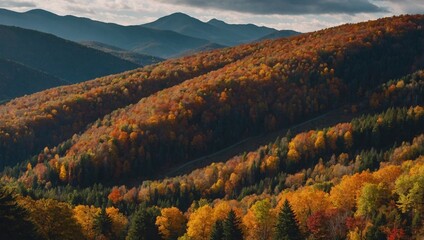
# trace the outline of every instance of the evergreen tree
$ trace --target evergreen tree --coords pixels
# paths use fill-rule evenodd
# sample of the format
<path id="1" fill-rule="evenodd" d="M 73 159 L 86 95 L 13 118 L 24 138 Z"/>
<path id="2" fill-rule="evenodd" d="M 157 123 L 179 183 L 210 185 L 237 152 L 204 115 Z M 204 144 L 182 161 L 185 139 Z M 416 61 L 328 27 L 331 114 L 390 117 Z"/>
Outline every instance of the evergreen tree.
<path id="1" fill-rule="evenodd" d="M 224 236 L 223 233 L 223 221 L 221 220 L 217 220 L 213 226 L 210 238 L 210 240 L 222 240 Z"/>
<path id="2" fill-rule="evenodd" d="M 301 235 L 299 227 L 297 222 L 295 218 L 295 215 L 288 201 L 286 200 L 278 216 L 276 227 L 275 238 L 277 240 L 299 240 L 301 239 Z"/>
<path id="3" fill-rule="evenodd" d="M 27 211 L 22 207 L 18 205 L 15 198 L 12 193 L 6 190 L 4 186 L 0 186 L 0 239 L 17 240 L 25 240 L 40 239 L 37 233 L 34 225 L 29 219 Z"/>
<path id="4" fill-rule="evenodd" d="M 94 220 L 94 229 L 98 235 L 103 235 L 107 237 L 111 237 L 112 233 L 112 221 L 108 214 L 106 213 L 105 208 L 102 208 L 102 211 L 98 214 Z"/>
<path id="5" fill-rule="evenodd" d="M 223 240 L 238 240 L 243 239 L 243 235 L 242 231 L 240 227 L 240 219 L 238 218 L 233 210 L 231 210 L 228 214 L 227 218 L 226 218 L 222 224 L 223 230 Z"/>
<path id="6" fill-rule="evenodd" d="M 144 207 L 140 207 L 133 215 L 126 239 L 127 240 L 145 240 L 158 239 L 162 239 L 160 235 L 157 227 L 155 224 L 156 218 L 160 213 L 154 209 L 147 209 Z"/>
<path id="7" fill-rule="evenodd" d="M 381 226 L 384 226 L 387 222 L 384 214 L 380 213 L 379 213 L 375 219 L 372 220 L 373 224 L 372 226 L 368 228 L 368 230 L 365 235 L 365 239 L 368 240 L 383 240 L 387 239 L 387 237 L 385 233 L 381 230 Z"/>

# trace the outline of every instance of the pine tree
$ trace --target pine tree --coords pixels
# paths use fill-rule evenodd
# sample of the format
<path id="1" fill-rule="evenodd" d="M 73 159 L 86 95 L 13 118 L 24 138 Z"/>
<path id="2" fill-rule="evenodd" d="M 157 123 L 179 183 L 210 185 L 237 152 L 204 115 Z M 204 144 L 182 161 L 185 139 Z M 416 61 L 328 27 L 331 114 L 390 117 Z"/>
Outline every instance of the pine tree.
<path id="1" fill-rule="evenodd" d="M 227 218 L 224 221 L 222 225 L 223 229 L 223 240 L 238 240 L 243 239 L 243 235 L 242 231 L 240 227 L 240 219 L 238 218 L 233 210 L 231 210 L 228 214 Z"/>
<path id="2" fill-rule="evenodd" d="M 160 213 L 152 209 L 147 209 L 144 207 L 140 207 L 133 215 L 126 239 L 127 240 L 144 240 L 157 239 L 161 239 L 157 226 L 155 224 L 156 218 Z"/>
<path id="3" fill-rule="evenodd" d="M 224 236 L 223 233 L 223 221 L 221 220 L 217 220 L 213 226 L 212 228 L 211 237 L 210 235 L 210 240 L 222 240 Z"/>
<path id="4" fill-rule="evenodd" d="M 365 235 L 365 239 L 370 240 L 382 240 L 387 239 L 387 237 L 385 233 L 380 229 L 381 227 L 387 224 L 387 222 L 384 214 L 380 213 L 379 213 L 376 218 L 372 220 L 373 224 L 371 227 L 369 227 Z"/>
<path id="5" fill-rule="evenodd" d="M 112 221 L 108 214 L 106 213 L 105 208 L 102 208 L 102 211 L 98 214 L 94 220 L 94 229 L 98 235 L 103 235 L 107 237 L 111 237 L 112 233 Z"/>
<path id="6" fill-rule="evenodd" d="M 0 239 L 6 239 L 13 240 L 17 239 L 21 240 L 40 239 L 37 233 L 34 225 L 29 219 L 28 213 L 25 209 L 18 205 L 14 196 L 2 186 L 0 186 Z"/>
<path id="7" fill-rule="evenodd" d="M 299 240 L 301 239 L 301 235 L 299 227 L 297 222 L 295 218 L 295 215 L 288 201 L 286 199 L 278 217 L 276 226 L 275 239 L 278 240 Z"/>

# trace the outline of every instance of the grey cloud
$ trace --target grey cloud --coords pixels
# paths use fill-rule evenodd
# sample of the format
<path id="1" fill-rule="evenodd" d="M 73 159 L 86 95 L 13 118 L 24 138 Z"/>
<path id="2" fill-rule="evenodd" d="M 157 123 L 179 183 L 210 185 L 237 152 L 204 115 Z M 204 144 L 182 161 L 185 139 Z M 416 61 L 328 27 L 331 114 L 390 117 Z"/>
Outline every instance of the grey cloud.
<path id="1" fill-rule="evenodd" d="M 420 0 L 376 0 L 376 3 L 383 4 L 387 5 L 388 8 L 392 10 L 392 12 L 399 13 L 423 14 L 424 12 L 424 1 Z"/>
<path id="2" fill-rule="evenodd" d="M 2 0 L 1 2 L 0 0 L 0 7 L 9 8 L 14 8 L 12 7 L 19 8 L 25 8 L 23 7 L 30 8 L 35 8 L 36 6 L 37 5 L 33 2 L 27 1 L 7 1 Z"/>
<path id="3" fill-rule="evenodd" d="M 66 6 L 65 8 L 70 11 L 76 13 L 82 13 L 91 14 L 95 14 L 95 11 L 92 9 L 85 7 L 86 8 L 79 6 L 72 5 L 70 6 Z"/>
<path id="4" fill-rule="evenodd" d="M 366 0 L 159 0 L 162 2 L 200 7 L 222 9 L 257 14 L 284 14 L 289 15 L 304 14 L 348 13 L 346 14 L 364 13 L 385 12 L 386 10 L 375 5 Z"/>

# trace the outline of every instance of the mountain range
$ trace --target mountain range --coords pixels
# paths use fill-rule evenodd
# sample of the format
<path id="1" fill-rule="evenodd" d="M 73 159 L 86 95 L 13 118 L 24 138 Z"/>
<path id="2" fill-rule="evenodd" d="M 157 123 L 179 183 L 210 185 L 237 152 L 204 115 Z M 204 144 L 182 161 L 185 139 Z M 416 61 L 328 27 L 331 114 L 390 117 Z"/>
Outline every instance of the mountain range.
<path id="1" fill-rule="evenodd" d="M 228 24 L 224 22 L 214 19 L 208 22 L 203 22 L 199 20 L 182 13 L 175 13 L 161 18 L 151 23 L 140 25 L 128 26 L 124 26 L 112 23 L 107 23 L 96 21 L 86 18 L 71 16 L 60 16 L 44 10 L 37 9 L 22 13 L 1 9 L 0 12 L 0 24 L 9 25 L 50 33 L 62 38 L 78 42 L 97 42 L 120 48 L 124 50 L 164 58 L 185 55 L 185 52 L 192 52 L 196 49 L 211 49 L 210 46 L 218 47 L 231 46 L 243 43 L 251 42 L 278 31 L 275 29 L 255 26 L 251 24 L 243 25 Z M 293 32 L 292 36 L 299 33 Z"/>
<path id="2" fill-rule="evenodd" d="M 142 25 L 142 26 L 154 29 L 163 30 L 170 30 L 185 35 L 205 39 L 211 42 L 226 46 L 232 46 L 253 41 L 277 31 L 275 29 L 264 27 L 259 27 L 251 24 L 247 25 L 232 25 L 219 20 L 213 19 L 208 22 L 203 22 L 197 19 L 182 13 L 175 13 L 168 16 L 163 17 L 153 22 Z"/>
<path id="3" fill-rule="evenodd" d="M 117 24 L 100 22 L 85 18 L 70 16 L 60 16 L 44 10 L 36 9 L 21 13 L 0 8 L 0 34 L 0 59 L 8 60 L 8 66 L 16 66 L 8 68 L 1 68 L 0 74 L 6 76 L 1 84 L 10 86 L 8 92 L 0 93 L 0 100 L 16 97 L 67 83 L 75 83 L 160 62 L 165 58 L 190 55 L 199 52 L 241 44 L 267 38 L 275 38 L 280 32 L 271 28 L 261 27 L 251 24 L 229 24 L 216 19 L 204 22 L 182 13 L 175 13 L 161 18 L 151 23 L 134 26 L 122 26 Z M 294 31 L 284 30 L 283 34 L 278 36 L 285 37 L 300 34 Z M 16 70 L 25 68 L 25 74 L 18 76 Z M 29 78 L 35 82 L 18 89 L 19 85 L 30 82 Z M 24 82 L 22 76 L 27 76 Z M 8 84 L 15 80 L 15 84 Z"/>

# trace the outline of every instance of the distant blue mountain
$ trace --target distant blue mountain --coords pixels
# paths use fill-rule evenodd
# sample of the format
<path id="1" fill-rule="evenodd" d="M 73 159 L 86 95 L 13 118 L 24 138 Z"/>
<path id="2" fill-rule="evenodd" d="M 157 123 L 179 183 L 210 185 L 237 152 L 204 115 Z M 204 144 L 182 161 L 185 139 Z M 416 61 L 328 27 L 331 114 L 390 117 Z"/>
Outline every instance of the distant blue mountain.
<path id="1" fill-rule="evenodd" d="M 52 76 L 48 74 L 21 64 L 8 60 L 0 58 L 0 103 L 6 100 L 12 99 L 26 94 L 30 94 L 50 88 L 62 85 L 69 84 L 64 81 Z"/>
<path id="2" fill-rule="evenodd" d="M 85 42 L 80 42 L 82 45 L 102 51 L 103 51 L 115 56 L 126 60 L 143 66 L 157 63 L 163 61 L 164 59 L 157 57 L 152 56 L 138 53 L 126 50 L 113 46 L 98 42 L 92 41 L 89 41 Z"/>
<path id="3" fill-rule="evenodd" d="M 275 39 L 287 37 L 293 36 L 301 34 L 302 33 L 291 30 L 279 30 L 281 31 L 274 32 L 265 36 L 262 37 L 256 40 L 259 41 L 269 39 Z"/>
<path id="4" fill-rule="evenodd" d="M 252 24 L 244 25 L 234 25 L 225 23 L 225 22 L 214 19 L 206 23 L 183 13 L 174 13 L 147 24 L 142 25 L 142 26 L 160 30 L 171 30 L 181 34 L 193 37 L 198 37 L 221 45 L 232 46 L 248 42 L 250 42 L 259 38 L 277 31 L 277 30 L 271 28 L 261 27 Z"/>
<path id="5" fill-rule="evenodd" d="M 205 22 L 199 20 L 183 13 L 176 13 L 160 18 L 153 22 L 141 25 L 128 26 L 124 26 L 112 23 L 106 23 L 85 18 L 72 16 L 60 16 L 44 10 L 37 9 L 22 13 L 12 11 L 4 9 L 0 9 L 0 24 L 20 27 L 53 34 L 62 38 L 78 42 L 86 42 L 97 43 L 90 46 L 99 49 L 99 45 L 106 45 L 127 51 L 164 58 L 174 57 L 184 55 L 198 51 L 228 46 L 232 46 L 253 41 L 264 38 L 269 38 L 277 36 L 280 32 L 273 28 L 261 27 L 251 24 L 228 24 L 222 21 L 215 19 Z M 111 48 L 107 48 L 100 47 L 103 51 Z"/>
<path id="6" fill-rule="evenodd" d="M 11 60 L 29 67 L 43 72 L 70 83 L 80 82 L 98 77 L 133 69 L 140 67 L 140 65 L 122 59 L 101 51 L 83 46 L 77 43 L 57 37 L 53 35 L 31 30 L 15 27 L 0 25 L 0 58 Z"/>
<path id="7" fill-rule="evenodd" d="M 181 54 L 186 51 L 211 43 L 207 40 L 187 36 L 171 31 L 167 31 L 154 29 L 141 26 L 122 26 L 117 24 L 100 22 L 85 18 L 70 16 L 61 16 L 42 10 L 37 9 L 22 13 L 15 12 L 4 9 L 0 9 L 0 24 L 20 27 L 50 33 L 62 38 L 78 42 L 85 41 L 94 41 L 103 43 L 139 53 L 166 58 Z"/>

